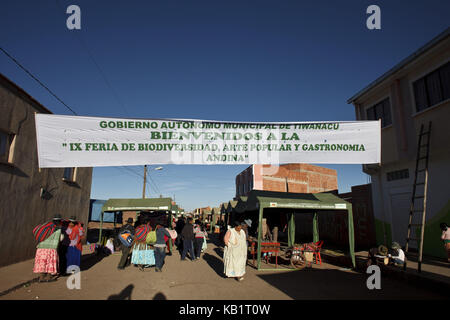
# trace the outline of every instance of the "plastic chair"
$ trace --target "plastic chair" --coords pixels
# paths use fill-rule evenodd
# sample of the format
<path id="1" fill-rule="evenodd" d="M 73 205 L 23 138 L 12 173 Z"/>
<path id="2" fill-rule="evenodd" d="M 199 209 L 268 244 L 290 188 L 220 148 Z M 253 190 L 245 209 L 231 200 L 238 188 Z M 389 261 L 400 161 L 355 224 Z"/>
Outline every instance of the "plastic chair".
<path id="1" fill-rule="evenodd" d="M 321 257 L 320 253 L 323 243 L 323 241 L 322 240 L 315 243 L 316 247 L 316 248 L 313 252 L 315 258 L 315 262 L 317 265 L 317 258 L 319 261 L 320 266 L 321 264 Z"/>

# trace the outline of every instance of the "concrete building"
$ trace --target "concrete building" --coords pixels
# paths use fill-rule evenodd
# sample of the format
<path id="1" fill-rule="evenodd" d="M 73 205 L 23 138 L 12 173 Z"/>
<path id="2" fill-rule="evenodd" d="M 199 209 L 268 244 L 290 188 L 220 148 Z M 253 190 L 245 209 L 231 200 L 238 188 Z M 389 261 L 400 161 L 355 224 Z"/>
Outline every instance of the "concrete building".
<path id="1" fill-rule="evenodd" d="M 35 120 L 35 113 L 52 113 L 10 80 L 0 74 L 0 189 L 2 193 L 0 200 L 0 214 L 1 218 L 0 227 L 0 267 L 10 264 L 33 258 L 36 250 L 36 245 L 32 232 L 33 228 L 37 225 L 52 219 L 55 214 L 60 213 L 65 219 L 73 215 L 87 226 L 89 211 L 92 174 L 92 168 L 77 168 L 39 169 L 38 165 Z"/>
<path id="2" fill-rule="evenodd" d="M 297 164 L 286 164 L 278 166 L 274 165 L 252 165 L 240 173 L 236 177 L 236 199 L 240 196 L 247 196 L 252 189 L 259 190 L 283 192 L 304 193 L 314 193 L 337 190 L 338 189 L 337 178 L 337 172 L 335 170 L 313 165 L 296 163 Z"/>
<path id="3" fill-rule="evenodd" d="M 450 194 L 448 187 L 450 172 L 450 132 L 449 128 L 450 116 L 450 48 L 449 29 L 447 29 L 348 100 L 354 106 L 357 120 L 382 120 L 381 144 L 381 165 L 363 165 L 363 171 L 371 176 L 373 201 L 376 229 L 377 243 L 389 243 L 394 240 L 405 246 L 407 232 L 410 206 L 415 172 L 418 136 L 422 124 L 427 130 L 430 120 L 432 123 L 430 142 L 428 189 L 425 233 L 424 240 L 424 254 L 442 257 L 446 257 L 440 238 L 439 222 L 450 222 Z M 418 177 L 418 181 L 424 181 L 422 172 Z M 421 210 L 422 207 L 417 200 L 416 208 Z M 417 242 L 410 242 L 411 246 L 417 248 Z"/>

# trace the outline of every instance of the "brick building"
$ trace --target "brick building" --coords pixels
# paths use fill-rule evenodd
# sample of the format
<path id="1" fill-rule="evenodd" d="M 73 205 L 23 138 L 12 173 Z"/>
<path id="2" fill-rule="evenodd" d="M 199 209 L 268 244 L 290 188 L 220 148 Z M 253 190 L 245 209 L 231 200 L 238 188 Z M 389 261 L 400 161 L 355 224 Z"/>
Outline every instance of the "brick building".
<path id="1" fill-rule="evenodd" d="M 308 164 L 294 163 L 296 164 L 286 164 L 278 166 L 274 165 L 252 165 L 240 173 L 236 177 L 236 198 L 240 196 L 247 196 L 252 189 L 259 190 L 283 192 L 306 193 L 316 193 L 328 191 L 333 191 L 338 189 L 337 178 L 337 174 L 336 170 Z"/>

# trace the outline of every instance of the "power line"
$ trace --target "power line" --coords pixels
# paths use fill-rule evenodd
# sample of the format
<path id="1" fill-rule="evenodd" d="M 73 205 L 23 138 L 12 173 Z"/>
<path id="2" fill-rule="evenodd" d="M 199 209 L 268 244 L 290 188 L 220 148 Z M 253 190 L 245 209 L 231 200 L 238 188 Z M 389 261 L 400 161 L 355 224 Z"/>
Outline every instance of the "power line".
<path id="1" fill-rule="evenodd" d="M 7 52 L 4 48 L 0 47 L 0 50 L 18 66 L 23 70 L 33 79 L 45 89 L 55 98 L 61 103 L 70 111 L 75 115 L 77 115 L 78 114 L 61 99 L 54 93 L 41 81 L 35 76 L 27 69 L 15 58 Z"/>
<path id="2" fill-rule="evenodd" d="M 78 40 L 85 51 L 86 51 L 92 62 L 94 64 L 106 85 L 110 90 L 118 103 L 122 108 L 125 113 L 125 114 L 129 115 L 126 107 L 122 100 L 120 98 L 117 92 L 112 86 L 102 69 L 101 70 L 100 66 L 95 59 L 93 55 L 89 49 L 86 43 L 78 32 L 72 32 Z M 64 11 L 64 7 L 60 4 L 58 0 L 54 0 L 63 12 Z"/>

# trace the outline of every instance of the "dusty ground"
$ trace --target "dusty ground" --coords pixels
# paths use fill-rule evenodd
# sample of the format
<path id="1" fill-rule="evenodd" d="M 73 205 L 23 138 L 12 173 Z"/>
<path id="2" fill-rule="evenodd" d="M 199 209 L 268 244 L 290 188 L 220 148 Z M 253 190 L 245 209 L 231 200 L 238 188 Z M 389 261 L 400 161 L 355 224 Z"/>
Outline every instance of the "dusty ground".
<path id="1" fill-rule="evenodd" d="M 381 279 L 382 290 L 368 290 L 366 286 L 366 275 L 327 264 L 299 271 L 257 271 L 248 265 L 245 280 L 240 282 L 224 277 L 220 248 L 211 243 L 200 261 L 181 261 L 177 251 L 173 256 L 168 256 L 162 273 L 156 273 L 153 268 L 142 272 L 132 265 L 121 272 L 117 269 L 120 253 L 105 257 L 99 261 L 90 257 L 82 266 L 80 290 L 68 290 L 66 284 L 67 278 L 61 278 L 55 283 L 33 283 L 1 296 L 0 299 L 23 299 L 27 300 L 60 299 L 184 299 L 192 300 L 215 299 L 221 300 L 236 299 L 256 300 L 263 299 L 281 300 L 296 299 L 440 299 L 445 298 L 430 291 L 422 290 L 393 279 Z M 25 279 L 31 280 L 34 276 L 31 272 L 33 261 L 30 261 L 0 269 L 0 291 L 4 291 L 20 283 Z"/>

